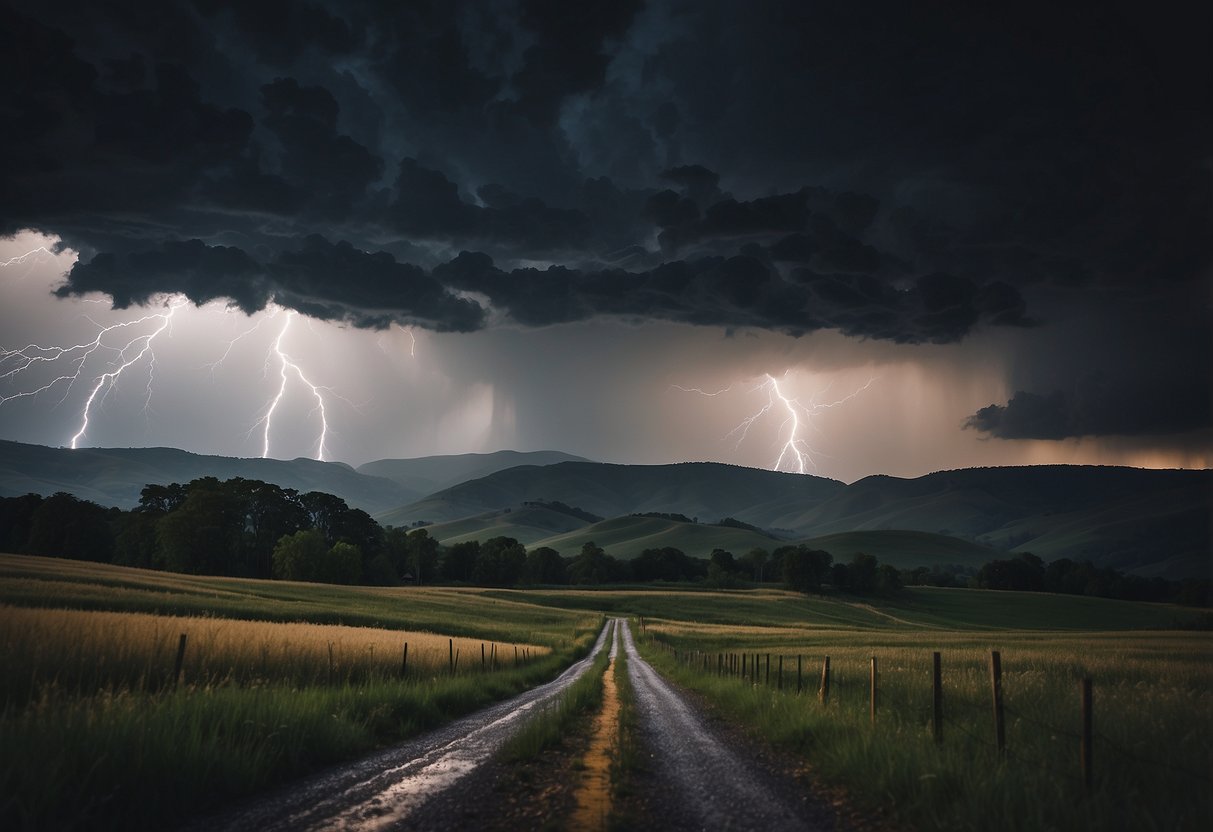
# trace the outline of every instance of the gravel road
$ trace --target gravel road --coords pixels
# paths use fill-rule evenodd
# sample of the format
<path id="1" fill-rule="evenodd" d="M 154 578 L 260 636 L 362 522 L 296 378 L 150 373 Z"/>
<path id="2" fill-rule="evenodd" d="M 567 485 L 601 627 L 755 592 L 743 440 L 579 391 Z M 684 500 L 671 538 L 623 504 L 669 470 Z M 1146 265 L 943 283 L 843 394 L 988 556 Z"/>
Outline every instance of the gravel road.
<path id="1" fill-rule="evenodd" d="M 663 829 L 690 830 L 759 830 L 768 831 L 834 829 L 834 814 L 808 801 L 803 793 L 783 785 L 717 734 L 690 703 L 655 672 L 637 651 L 627 621 L 620 621 L 622 639 L 634 692 L 641 738 L 652 757 L 649 776 L 661 778 L 664 797 L 660 821 Z"/>
<path id="2" fill-rule="evenodd" d="M 568 668 L 557 679 L 355 763 L 332 769 L 220 816 L 208 818 L 195 825 L 194 829 L 268 832 L 275 830 L 358 830 L 362 832 L 406 826 L 409 814 L 435 795 L 444 792 L 494 754 L 524 723 L 528 714 L 552 702 L 591 666 L 595 656 L 605 647 L 612 629 L 610 622 L 602 630 L 590 654 Z"/>

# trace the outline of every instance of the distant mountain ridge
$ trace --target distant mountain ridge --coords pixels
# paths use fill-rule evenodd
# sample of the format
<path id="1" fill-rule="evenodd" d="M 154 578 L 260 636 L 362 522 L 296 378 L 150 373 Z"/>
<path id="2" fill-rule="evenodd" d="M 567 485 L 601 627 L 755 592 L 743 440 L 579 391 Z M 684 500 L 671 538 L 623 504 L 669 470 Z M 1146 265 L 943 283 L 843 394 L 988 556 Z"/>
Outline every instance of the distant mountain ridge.
<path id="1" fill-rule="evenodd" d="M 766 527 L 773 510 L 782 514 L 789 503 L 798 507 L 817 504 L 846 486 L 840 482 L 814 476 L 776 472 L 711 462 L 679 463 L 664 465 L 626 465 L 580 462 L 564 462 L 546 466 L 523 466 L 511 468 L 434 493 L 417 502 L 380 516 L 380 521 L 401 526 L 419 521 L 444 522 L 514 507 L 526 502 L 557 500 L 607 518 L 642 512 L 671 512 L 712 522 L 727 516 Z"/>
<path id="2" fill-rule="evenodd" d="M 167 448 L 66 450 L 0 440 L 0 496 L 65 491 L 107 506 L 133 507 L 146 483 L 186 482 L 201 476 L 256 478 L 299 490 L 331 492 L 389 525 L 406 526 L 426 520 L 436 538 L 448 542 L 511 535 L 525 544 L 579 548 L 585 534 L 601 536 L 625 556 L 649 545 L 684 545 L 689 555 L 710 544 L 739 547 L 780 545 L 778 539 L 819 543 L 841 553 L 871 549 L 893 562 L 916 551 L 939 562 L 969 562 L 988 553 L 1032 552 L 1048 561 L 1066 557 L 1148 576 L 1209 577 L 1213 533 L 1213 470 L 1154 470 L 1093 466 L 1035 466 L 949 470 L 909 479 L 879 475 L 848 484 L 824 478 L 704 462 L 663 465 L 621 465 L 589 462 L 558 452 L 504 452 L 376 461 L 358 468 L 306 459 L 288 461 L 205 456 Z M 556 501 L 608 519 L 596 524 L 549 508 Z M 628 516 L 650 511 L 699 519 L 698 525 Z M 764 532 L 707 526 L 727 516 L 754 526 Z M 454 483 L 430 492 L 431 483 Z"/>
<path id="3" fill-rule="evenodd" d="M 1069 557 L 1140 574 L 1170 577 L 1209 576 L 1213 471 L 1151 470 L 1104 466 L 1034 466 L 948 470 L 910 479 L 873 475 L 849 485 L 809 475 L 787 474 L 713 463 L 637 466 L 566 462 L 544 467 L 526 466 L 509 469 L 441 491 L 378 517 L 382 522 L 403 525 L 426 520 L 437 524 L 436 535 L 456 521 L 496 514 L 496 520 L 485 525 L 509 536 L 512 521 L 503 513 L 528 501 L 559 500 L 610 519 L 643 512 L 680 513 L 709 523 L 728 516 L 797 541 L 858 532 L 903 531 L 947 536 L 995 552 L 1032 552 L 1048 560 Z M 535 543 L 576 545 L 582 530 L 572 529 L 551 540 L 537 527 L 519 523 L 515 536 Z M 459 538 L 470 539 L 471 530 L 463 528 Z M 622 552 L 635 548 L 619 539 Z M 603 530 L 618 539 L 618 527 Z"/>
<path id="4" fill-rule="evenodd" d="M 0 440 L 0 496 L 17 496 L 31 492 L 46 495 L 61 491 L 104 505 L 127 509 L 137 505 L 142 488 L 148 484 L 185 483 L 200 477 L 257 479 L 304 492 L 320 491 L 341 496 L 350 506 L 375 514 L 421 495 L 389 480 L 361 474 L 344 463 L 324 462 L 303 458 L 288 461 L 256 458 L 248 459 L 196 454 L 173 448 L 54 448 Z"/>
<path id="5" fill-rule="evenodd" d="M 148 484 L 185 483 L 200 477 L 258 479 L 303 492 L 320 491 L 341 497 L 351 506 L 376 515 L 414 501 L 437 489 L 432 483 L 448 486 L 518 464 L 520 460 L 573 460 L 581 458 L 557 452 L 518 453 L 513 451 L 397 460 L 379 460 L 356 469 L 341 462 L 322 462 L 305 458 L 286 460 L 229 457 L 197 454 L 174 448 L 57 448 L 0 440 L 0 496 L 17 496 L 32 492 L 47 495 L 62 491 L 104 505 L 126 509 L 137 505 L 142 488 Z"/>

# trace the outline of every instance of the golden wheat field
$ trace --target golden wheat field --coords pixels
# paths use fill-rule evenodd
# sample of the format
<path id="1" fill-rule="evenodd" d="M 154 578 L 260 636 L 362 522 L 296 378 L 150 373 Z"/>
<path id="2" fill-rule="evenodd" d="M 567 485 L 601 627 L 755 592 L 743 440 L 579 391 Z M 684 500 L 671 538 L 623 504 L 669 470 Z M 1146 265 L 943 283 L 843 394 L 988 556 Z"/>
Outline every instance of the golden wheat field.
<path id="1" fill-rule="evenodd" d="M 202 617 L 176 617 L 141 613 L 0 607 L 0 651 L 12 681 L 28 684 L 30 692 L 48 684 L 82 693 L 109 688 L 160 687 L 174 675 L 181 634 L 186 636 L 181 675 L 186 684 L 308 683 L 351 681 L 401 674 L 406 643 L 408 675 L 430 675 L 450 670 L 451 650 L 458 655 L 458 671 L 481 669 L 482 646 L 485 665 L 501 666 L 536 658 L 548 652 L 546 646 L 505 644 L 412 631 L 301 623 L 281 623 Z"/>

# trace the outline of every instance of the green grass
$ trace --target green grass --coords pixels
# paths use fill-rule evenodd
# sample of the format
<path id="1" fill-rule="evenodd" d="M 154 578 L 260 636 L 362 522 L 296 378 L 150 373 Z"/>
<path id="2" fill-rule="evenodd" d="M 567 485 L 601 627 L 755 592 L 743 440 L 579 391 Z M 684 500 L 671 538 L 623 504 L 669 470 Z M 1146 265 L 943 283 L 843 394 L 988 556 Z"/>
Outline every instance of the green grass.
<path id="1" fill-rule="evenodd" d="M 607 553 L 622 560 L 633 559 L 649 548 L 675 547 L 693 557 L 707 558 L 715 548 L 724 548 L 740 555 L 755 547 L 770 549 L 779 546 L 782 542 L 767 535 L 744 529 L 681 522 L 649 517 L 624 516 L 603 521 L 562 534 L 555 535 L 536 541 L 534 546 L 548 546 L 567 556 L 577 555 L 585 543 L 591 541 L 602 547 Z"/>
<path id="2" fill-rule="evenodd" d="M 644 775 L 644 757 L 635 702 L 635 694 L 628 672 L 627 653 L 621 648 L 617 654 L 614 667 L 616 690 L 620 702 L 619 719 L 619 738 L 615 757 L 612 763 L 611 778 L 613 794 L 616 798 L 625 798 L 632 792 L 634 779 Z M 611 829 L 629 829 L 635 827 L 628 817 L 617 814 L 608 820 Z"/>
<path id="3" fill-rule="evenodd" d="M 790 678 L 783 693 L 687 668 L 643 641 L 658 668 L 707 696 L 728 717 L 805 756 L 825 779 L 845 786 L 858 803 L 881 808 L 906 824 L 923 828 L 1202 828 L 1211 816 L 1208 790 L 1213 731 L 1213 666 L 1209 633 L 1156 629 L 1195 620 L 1200 613 L 1172 606 L 1050 595 L 921 588 L 889 600 L 805 596 L 774 589 L 720 591 L 686 588 L 514 591 L 431 588 L 379 589 L 187 576 L 52 559 L 0 555 L 0 604 L 49 610 L 99 610 L 428 631 L 494 642 L 542 644 L 552 651 L 524 665 L 480 673 L 478 657 L 463 655 L 458 676 L 429 673 L 402 680 L 371 672 L 357 678 L 238 672 L 189 679 L 181 688 L 140 684 L 137 674 L 98 672 L 69 683 L 68 675 L 32 671 L 30 645 L 5 649 L 6 682 L 0 685 L 0 827 L 7 829 L 76 828 L 160 828 L 327 764 L 355 756 L 551 678 L 588 648 L 604 613 L 642 617 L 649 636 L 680 651 L 750 651 L 783 655 L 789 675 L 799 654 L 811 690 L 822 655 L 832 656 L 831 704 L 822 709 L 811 696 L 796 696 Z M 1095 678 L 1097 787 L 1089 799 L 1077 787 L 1078 678 Z M 1001 764 L 990 749 L 987 663 L 990 649 L 1002 650 L 1010 758 Z M 927 733 L 930 651 L 944 652 L 946 741 L 937 749 Z M 881 707 L 875 728 L 867 721 L 867 663 L 873 654 L 881 660 Z M 628 688 L 622 661 L 617 661 L 626 737 Z"/>
<path id="4" fill-rule="evenodd" d="M 484 594 L 497 599 L 610 614 L 643 616 L 647 619 L 693 623 L 697 625 L 795 627 L 823 630 L 836 629 L 896 630 L 908 627 L 919 629 L 996 630 L 1008 628 L 1050 630 L 1105 630 L 1172 627 L 1196 620 L 1201 611 L 1165 604 L 1142 603 L 1074 596 L 961 589 L 909 588 L 892 599 L 868 598 L 838 594 L 811 596 L 775 589 L 717 591 L 676 585 L 664 587 L 514 591 L 486 590 Z"/>
<path id="5" fill-rule="evenodd" d="M 530 718 L 519 732 L 506 743 L 501 752 L 501 758 L 510 762 L 521 762 L 534 759 L 545 749 L 558 745 L 585 718 L 600 708 L 603 700 L 603 675 L 609 663 L 609 636 L 607 646 L 597 657 L 587 672 L 538 714 Z"/>
<path id="6" fill-rule="evenodd" d="M 504 600 L 479 590 L 454 588 L 376 588 L 186 575 L 52 558 L 0 554 L 0 604 L 19 606 L 144 612 L 178 616 L 207 615 L 234 619 L 335 624 L 437 632 L 507 642 L 550 644 L 553 637 L 568 637 L 582 626 L 585 616 L 575 611 L 536 607 L 524 599 Z"/>
<path id="7" fill-rule="evenodd" d="M 1208 786 L 1213 770 L 1213 669 L 1207 632 L 1069 632 L 900 629 L 778 633 L 753 630 L 728 637 L 714 626 L 696 636 L 693 626 L 649 623 L 643 643 L 645 654 L 662 673 L 705 695 L 726 718 L 749 726 L 767 740 L 802 755 L 820 777 L 845 788 L 858 805 L 886 813 L 895 823 L 926 829 L 1205 829 L 1213 814 Z M 1094 679 L 1095 747 L 1094 788 L 1084 796 L 1079 763 L 1080 678 Z M 989 650 L 1001 650 L 1008 758 L 1001 762 L 994 746 L 990 698 Z M 758 683 L 716 675 L 716 652 L 725 648 L 759 655 L 762 670 L 771 651 L 771 686 L 761 670 Z M 937 746 L 931 737 L 931 651 L 940 650 L 943 659 L 944 742 Z M 816 700 L 822 657 L 831 656 L 831 694 L 825 706 Z M 875 725 L 869 718 L 870 657 L 878 658 L 878 710 Z M 802 656 L 804 692 L 796 695 L 796 656 Z M 784 687 L 777 691 L 775 669 L 784 655 Z M 679 658 L 657 646 L 668 641 L 678 645 Z M 710 651 L 707 673 L 694 649 Z"/>
<path id="8" fill-rule="evenodd" d="M 383 590 L 191 577 L 49 559 L 0 556 L 0 603 L 34 608 L 0 618 L 0 665 L 7 669 L 0 687 L 0 828 L 18 830 L 63 829 L 161 829 L 322 766 L 354 757 L 547 681 L 588 650 L 601 623 L 601 616 L 542 607 L 456 590 Z M 221 652 L 218 645 L 192 641 L 186 667 L 209 661 L 213 668 L 188 674 L 180 688 L 163 682 L 171 653 L 162 642 L 199 620 L 174 617 L 184 613 L 236 619 L 223 627 L 244 633 L 265 630 L 253 620 L 312 622 L 290 626 L 314 631 L 331 622 L 373 624 L 386 630 L 437 630 L 495 642 L 523 641 L 551 648 L 523 663 L 499 653 L 500 668 L 481 670 L 478 656 L 463 654 L 457 675 L 442 671 L 443 661 L 415 659 L 406 678 L 396 678 L 398 638 L 382 670 L 371 664 L 354 675 L 341 669 L 357 659 L 357 631 L 334 673 L 300 668 L 300 650 Z M 150 628 L 141 623 L 105 636 L 133 641 L 89 656 L 74 648 L 69 634 L 53 628 L 99 613 L 68 615 L 69 609 L 157 613 Z M 228 670 L 213 664 L 220 655 L 236 656 Z"/>

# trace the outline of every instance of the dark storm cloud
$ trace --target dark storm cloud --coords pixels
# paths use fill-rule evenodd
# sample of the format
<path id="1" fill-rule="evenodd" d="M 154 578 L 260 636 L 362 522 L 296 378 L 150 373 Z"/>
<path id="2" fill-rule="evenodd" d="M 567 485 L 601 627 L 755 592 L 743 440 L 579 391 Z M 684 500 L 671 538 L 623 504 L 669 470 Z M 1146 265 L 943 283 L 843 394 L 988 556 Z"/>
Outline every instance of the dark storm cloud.
<path id="1" fill-rule="evenodd" d="M 470 330 L 504 318 L 532 327 L 604 316 L 805 333 L 822 328 L 902 343 L 955 342 L 982 328 L 1030 326 L 1033 339 L 1096 295 L 1127 309 L 1146 299 L 1189 304 L 1188 286 L 1209 276 L 1213 215 L 1213 75 L 1201 34 L 1209 30 L 1207 8 L 1144 9 L 1114 1 L 1085 8 L 1030 2 L 994 11 L 979 5 L 732 3 L 488 0 L 484 3 L 178 0 L 153 3 L 15 3 L 0 13 L 0 74 L 5 80 L 5 129 L 0 132 L 0 233 L 31 227 L 54 233 L 83 255 L 60 293 L 107 292 L 117 305 L 144 303 L 160 291 L 181 291 L 197 302 L 225 298 L 247 310 L 273 302 L 372 328 L 397 319 L 439 329 Z M 1039 355 L 1019 361 L 1015 388 L 1041 400 L 1015 398 L 971 423 L 993 436 L 1020 435 L 1016 424 L 1069 424 L 1038 433 L 1126 431 L 1133 427 L 1078 413 L 1068 385 L 1049 377 L 1053 362 Z M 1114 342 L 1079 346 L 1067 344 L 1078 377 L 1104 369 Z M 1132 327 L 1144 343 L 1166 326 L 1161 313 Z M 1179 355 L 1151 350 L 1152 359 L 1180 366 Z M 1130 388 L 1152 374 L 1144 369 L 1127 377 Z"/>
<path id="2" fill-rule="evenodd" d="M 1146 395 L 1141 386 L 1127 389 L 1119 383 L 1115 386 L 1081 386 L 1072 395 L 1057 391 L 1041 394 L 1024 391 L 1017 391 L 1005 405 L 993 404 L 981 409 L 966 421 L 966 426 L 1001 439 L 1063 439 L 1073 437 L 1108 435 L 1160 435 L 1199 430 L 1213 425 L 1213 415 L 1208 386 L 1197 384 L 1176 388 L 1155 390 L 1155 396 Z"/>
<path id="3" fill-rule="evenodd" d="M 966 421 L 966 427 L 1000 439 L 1057 439 L 1101 435 L 1148 436 L 1206 432 L 1213 426 L 1213 317 L 1209 309 L 1207 287 L 1196 285 L 1180 304 L 1163 294 L 1163 301 L 1142 301 L 1128 309 L 1101 310 L 1095 302 L 1090 305 L 1092 323 L 1066 337 L 1064 332 L 1053 340 L 1062 347 L 1047 346 L 1040 356 L 1029 356 L 1029 365 L 1035 369 L 1023 379 L 1033 386 L 1029 389 L 1019 387 L 1007 402 L 982 407 Z M 1099 349 L 1098 361 L 1089 352 Z M 1036 368 L 1048 364 L 1050 372 Z"/>
<path id="4" fill-rule="evenodd" d="M 523 324 L 538 326 L 586 320 L 603 314 L 634 320 L 656 319 L 700 325 L 753 326 L 798 335 L 828 327 L 850 335 L 908 343 L 956 341 L 981 321 L 1000 320 L 1003 324 L 1028 325 L 1021 300 L 1011 287 L 979 287 L 968 279 L 942 274 L 924 275 L 902 289 L 873 276 L 819 275 L 801 269 L 786 280 L 772 264 L 752 254 L 729 257 L 704 257 L 666 263 L 645 271 L 602 270 L 584 271 L 557 266 L 503 271 L 484 253 L 463 252 L 455 259 L 434 269 L 433 275 L 446 284 L 487 296 L 492 305 Z"/>
<path id="5" fill-rule="evenodd" d="M 127 308 L 133 305 L 147 305 L 155 296 L 165 293 L 181 293 L 198 305 L 220 299 L 229 300 L 248 314 L 263 309 L 270 300 L 263 268 L 240 249 L 217 246 L 207 246 L 200 240 L 162 243 L 158 248 L 119 255 L 107 252 L 100 253 L 87 263 L 77 262 L 70 271 L 67 282 L 55 291 L 59 297 L 103 291 L 111 296 L 114 308 Z"/>
<path id="6" fill-rule="evenodd" d="M 148 303 L 164 292 L 180 294 L 197 304 L 228 299 L 247 314 L 260 311 L 272 302 L 324 320 L 337 320 L 363 327 L 382 328 L 393 322 L 416 324 L 438 331 L 471 331 L 484 326 L 484 311 L 477 303 L 458 297 L 418 266 L 398 262 L 387 252 L 361 252 L 345 242 L 333 244 L 315 234 L 304 240 L 298 249 L 279 252 L 271 262 L 262 265 L 237 248 L 204 245 L 200 240 L 162 243 L 157 249 L 118 255 L 102 252 L 87 263 L 77 262 L 56 294 L 63 296 L 99 291 L 111 294 L 116 309 Z"/>

